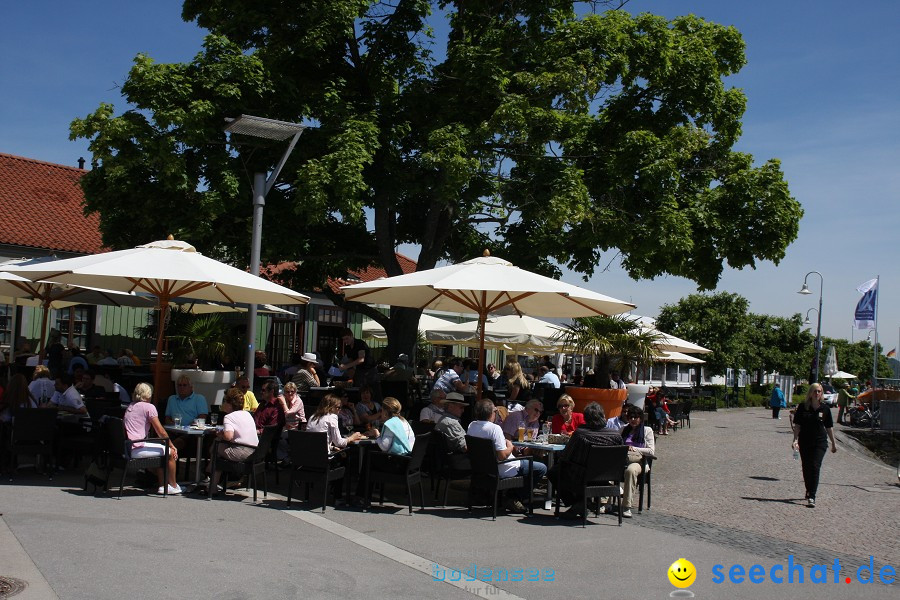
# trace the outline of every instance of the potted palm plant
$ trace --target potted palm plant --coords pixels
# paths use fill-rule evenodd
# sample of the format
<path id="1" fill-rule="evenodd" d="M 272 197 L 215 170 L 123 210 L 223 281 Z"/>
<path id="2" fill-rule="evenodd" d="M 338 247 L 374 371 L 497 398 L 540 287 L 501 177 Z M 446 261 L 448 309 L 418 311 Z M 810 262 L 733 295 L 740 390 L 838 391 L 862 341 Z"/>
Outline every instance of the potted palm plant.
<path id="1" fill-rule="evenodd" d="M 597 388 L 567 386 L 566 391 L 576 403 L 575 410 L 580 412 L 590 402 L 597 402 L 603 406 L 607 418 L 618 416 L 627 397 L 627 390 L 611 389 L 608 374 L 612 370 L 629 373 L 633 364 L 647 364 L 652 362 L 655 352 L 654 344 L 661 338 L 658 333 L 644 330 L 639 323 L 627 316 L 594 316 L 575 319 L 562 327 L 558 339 L 565 347 L 579 354 L 593 355 L 597 357 Z"/>

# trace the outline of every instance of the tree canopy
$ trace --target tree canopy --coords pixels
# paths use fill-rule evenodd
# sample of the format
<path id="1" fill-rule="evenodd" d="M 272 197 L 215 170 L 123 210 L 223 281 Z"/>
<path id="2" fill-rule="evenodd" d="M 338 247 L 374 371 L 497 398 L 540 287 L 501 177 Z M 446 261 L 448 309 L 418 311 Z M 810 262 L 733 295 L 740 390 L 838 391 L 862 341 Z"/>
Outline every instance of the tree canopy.
<path id="1" fill-rule="evenodd" d="M 394 253 L 400 243 L 419 245 L 418 269 L 477 256 L 484 247 L 529 269 L 558 276 L 563 266 L 588 276 L 617 257 L 632 278 L 682 275 L 708 290 L 716 285 L 724 266 L 753 267 L 759 259 L 778 263 L 797 234 L 802 208 L 790 194 L 776 158 L 755 165 L 752 156 L 732 150 L 740 134 L 746 96 L 724 82 L 745 64 L 744 43 L 738 30 L 691 15 L 670 20 L 650 14 L 589 10 L 599 4 L 546 0 L 396 0 L 309 0 L 299 1 L 185 0 L 182 17 L 209 30 L 202 50 L 187 64 L 159 64 L 139 54 L 120 91 L 130 107 L 118 115 L 111 103 L 72 123 L 70 136 L 87 138 L 97 166 L 83 178 L 87 213 L 99 212 L 104 243 L 117 249 L 175 233 L 205 252 L 241 266 L 249 255 L 251 172 L 271 169 L 284 148 L 238 138 L 227 144 L 223 119 L 248 114 L 311 125 L 266 201 L 262 261 L 300 261 L 293 284 L 319 287 L 327 276 L 379 262 L 391 276 L 402 273 Z M 389 352 L 409 351 L 414 343 L 418 310 L 394 309 L 390 318 L 369 311 L 389 332 Z"/>

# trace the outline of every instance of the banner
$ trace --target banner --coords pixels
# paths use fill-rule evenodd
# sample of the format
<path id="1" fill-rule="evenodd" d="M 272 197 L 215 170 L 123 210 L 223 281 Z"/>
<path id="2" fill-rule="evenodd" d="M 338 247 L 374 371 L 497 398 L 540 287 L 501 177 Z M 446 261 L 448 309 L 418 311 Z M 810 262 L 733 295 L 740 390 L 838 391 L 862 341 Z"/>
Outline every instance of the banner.
<path id="1" fill-rule="evenodd" d="M 854 319 L 856 329 L 870 329 L 876 327 L 875 318 L 878 278 L 867 281 L 856 288 L 863 295 L 856 307 Z"/>

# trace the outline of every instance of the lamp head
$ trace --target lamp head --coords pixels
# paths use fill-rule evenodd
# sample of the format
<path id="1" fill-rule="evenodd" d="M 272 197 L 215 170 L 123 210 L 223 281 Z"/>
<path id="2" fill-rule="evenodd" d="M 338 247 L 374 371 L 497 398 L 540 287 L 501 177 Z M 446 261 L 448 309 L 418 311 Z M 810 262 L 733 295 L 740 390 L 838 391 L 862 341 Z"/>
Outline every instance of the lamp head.
<path id="1" fill-rule="evenodd" d="M 812 292 L 810 291 L 806 282 L 804 282 L 801 289 L 797 292 L 798 294 L 807 295 L 811 294 Z"/>
<path id="2" fill-rule="evenodd" d="M 810 325 L 811 323 L 810 319 L 808 317 L 804 320 L 803 325 Z"/>

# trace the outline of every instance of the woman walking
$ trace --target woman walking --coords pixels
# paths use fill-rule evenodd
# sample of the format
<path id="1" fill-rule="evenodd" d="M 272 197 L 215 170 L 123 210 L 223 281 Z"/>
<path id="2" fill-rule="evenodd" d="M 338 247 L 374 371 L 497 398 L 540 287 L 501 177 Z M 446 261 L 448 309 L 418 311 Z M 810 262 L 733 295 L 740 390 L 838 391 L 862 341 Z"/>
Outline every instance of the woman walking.
<path id="1" fill-rule="evenodd" d="M 832 453 L 837 452 L 833 431 L 833 423 L 830 409 L 822 403 L 823 389 L 820 384 L 814 383 L 809 388 L 805 402 L 799 405 L 794 415 L 793 424 L 794 439 L 792 445 L 795 450 L 799 450 L 808 503 L 809 507 L 814 507 L 821 466 L 830 439 Z"/>
<path id="2" fill-rule="evenodd" d="M 786 402 L 784 394 L 780 387 L 780 384 L 776 382 L 772 391 L 770 398 L 770 405 L 772 409 L 772 419 L 780 419 L 779 413 L 781 409 L 786 407 Z"/>

